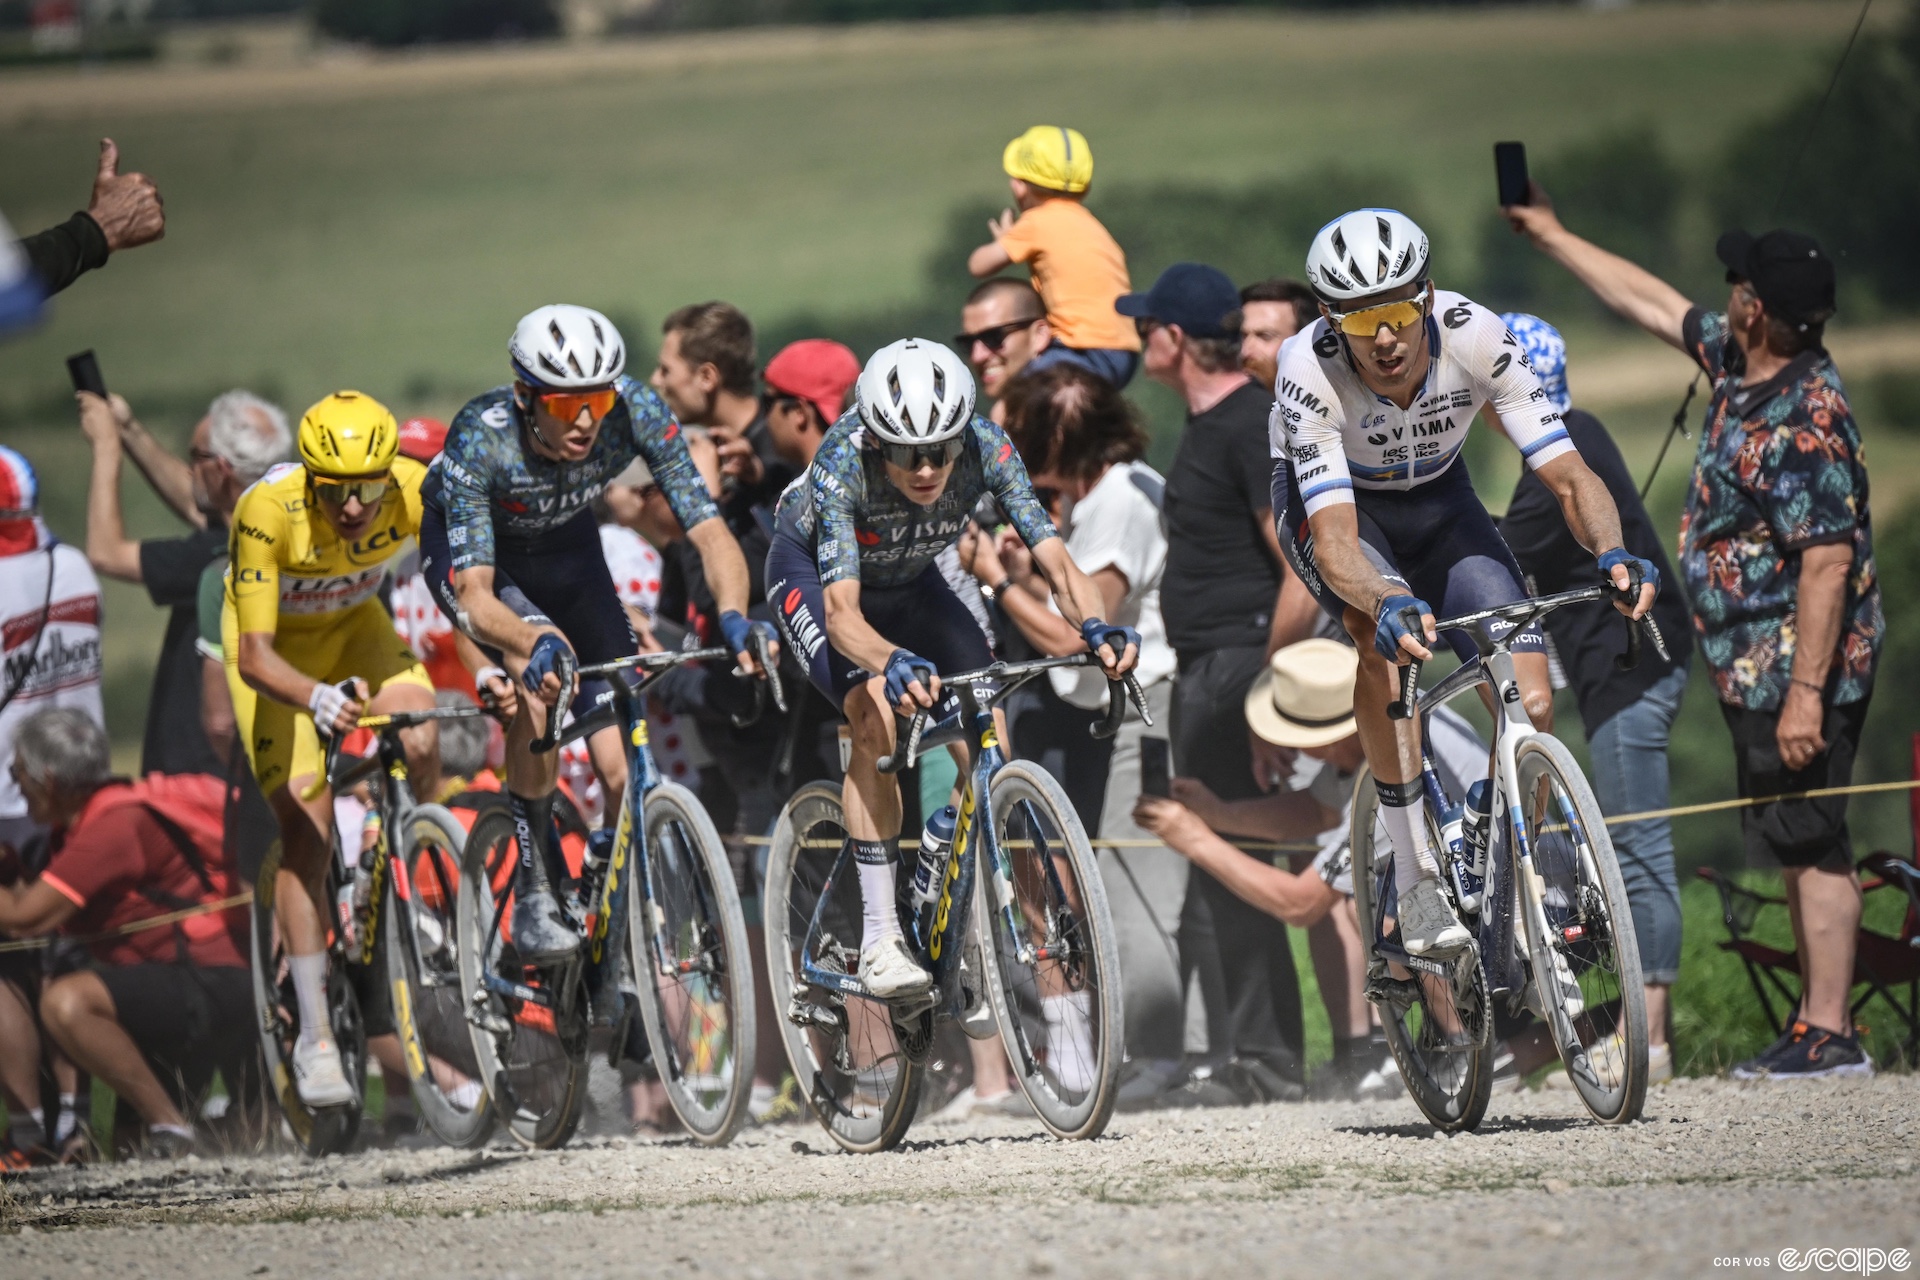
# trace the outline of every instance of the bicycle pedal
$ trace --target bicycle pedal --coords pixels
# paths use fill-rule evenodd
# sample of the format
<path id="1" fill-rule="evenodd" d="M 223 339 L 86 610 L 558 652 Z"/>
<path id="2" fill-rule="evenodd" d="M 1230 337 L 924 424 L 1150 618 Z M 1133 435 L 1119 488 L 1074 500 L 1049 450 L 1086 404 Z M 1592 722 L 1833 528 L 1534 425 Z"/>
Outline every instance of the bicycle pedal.
<path id="1" fill-rule="evenodd" d="M 505 1035 L 513 1029 L 511 1020 L 493 1011 L 482 994 L 481 998 L 470 1004 L 466 1012 L 466 1018 L 470 1024 L 493 1035 Z"/>

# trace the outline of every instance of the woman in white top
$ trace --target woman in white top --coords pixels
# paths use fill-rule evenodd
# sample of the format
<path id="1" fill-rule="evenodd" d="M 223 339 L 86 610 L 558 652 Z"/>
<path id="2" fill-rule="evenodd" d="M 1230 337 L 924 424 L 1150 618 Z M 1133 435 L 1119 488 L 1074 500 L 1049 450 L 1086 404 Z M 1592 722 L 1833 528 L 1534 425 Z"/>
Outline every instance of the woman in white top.
<path id="1" fill-rule="evenodd" d="M 1152 730 L 1129 715 L 1114 743 L 1097 837 L 1116 840 L 1151 839 L 1131 818 L 1141 787 L 1141 737 L 1166 736 L 1176 658 L 1168 643 L 1158 601 L 1168 547 L 1160 512 L 1164 481 L 1141 460 L 1150 442 L 1128 403 L 1110 383 L 1072 365 L 1059 365 L 1014 379 L 1004 398 L 1006 429 L 1028 468 L 1037 495 L 1049 504 L 1072 557 L 1100 588 L 1108 620 L 1137 629 L 1142 639 L 1137 675 L 1157 726 Z M 1100 849 L 1099 860 L 1119 937 L 1128 1053 L 1131 1058 L 1176 1064 L 1184 1055 L 1184 1004 L 1178 960 L 1173 945 L 1186 889 L 1187 862 L 1162 848 Z M 969 535 L 958 545 L 961 561 L 1036 649 L 1056 657 L 1082 652 L 1086 648 L 1077 630 L 1059 615 L 1019 539 Z M 1097 669 L 1054 672 L 1056 693 L 1073 705 L 1092 710 L 1105 705 L 1106 683 Z"/>

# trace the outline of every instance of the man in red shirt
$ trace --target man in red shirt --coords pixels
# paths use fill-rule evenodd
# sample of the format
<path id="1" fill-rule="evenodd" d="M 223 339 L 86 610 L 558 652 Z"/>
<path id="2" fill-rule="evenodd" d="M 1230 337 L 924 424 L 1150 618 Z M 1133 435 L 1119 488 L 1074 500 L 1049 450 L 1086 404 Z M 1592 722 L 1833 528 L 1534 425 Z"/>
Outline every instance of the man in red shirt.
<path id="1" fill-rule="evenodd" d="M 75 1063 L 107 1083 L 142 1115 L 148 1148 L 166 1157 L 190 1152 L 196 1139 L 190 1122 L 160 1078 L 174 1078 L 189 1098 L 202 1090 L 215 1068 L 245 1050 L 253 1016 L 248 972 L 233 932 L 244 913 L 243 905 L 141 929 L 142 923 L 189 908 L 222 901 L 238 893 L 221 845 L 222 783 L 206 775 L 152 776 L 135 783 L 110 778 L 109 743 L 101 727 L 85 714 L 62 708 L 40 712 L 19 726 L 11 771 L 35 819 L 53 828 L 53 853 L 39 879 L 0 891 L 0 932 L 19 937 L 59 932 L 88 942 L 89 962 L 47 981 L 39 1004 L 45 1029 Z"/>

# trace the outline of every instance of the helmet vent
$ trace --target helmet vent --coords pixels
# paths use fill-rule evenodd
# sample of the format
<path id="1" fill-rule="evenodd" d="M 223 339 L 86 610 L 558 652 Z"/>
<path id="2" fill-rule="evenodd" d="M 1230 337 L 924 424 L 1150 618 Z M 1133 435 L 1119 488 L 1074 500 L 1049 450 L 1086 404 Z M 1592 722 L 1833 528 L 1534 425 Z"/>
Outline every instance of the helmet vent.
<path id="1" fill-rule="evenodd" d="M 1383 247 L 1391 250 L 1392 244 L 1392 226 L 1385 217 L 1376 217 L 1377 228 L 1379 239 Z"/>
<path id="2" fill-rule="evenodd" d="M 890 371 L 888 376 L 887 385 L 892 404 L 897 407 L 902 403 L 903 393 L 897 371 Z"/>
<path id="3" fill-rule="evenodd" d="M 944 402 L 946 395 L 946 383 L 945 370 L 936 364 L 932 370 L 933 389 L 936 400 Z"/>
<path id="4" fill-rule="evenodd" d="M 1384 249 L 1377 254 L 1377 269 L 1376 282 L 1384 282 L 1389 277 L 1390 264 L 1387 254 Z"/>
<path id="5" fill-rule="evenodd" d="M 1347 246 L 1342 230 L 1337 226 L 1332 233 L 1331 244 L 1336 258 L 1347 258 Z"/>

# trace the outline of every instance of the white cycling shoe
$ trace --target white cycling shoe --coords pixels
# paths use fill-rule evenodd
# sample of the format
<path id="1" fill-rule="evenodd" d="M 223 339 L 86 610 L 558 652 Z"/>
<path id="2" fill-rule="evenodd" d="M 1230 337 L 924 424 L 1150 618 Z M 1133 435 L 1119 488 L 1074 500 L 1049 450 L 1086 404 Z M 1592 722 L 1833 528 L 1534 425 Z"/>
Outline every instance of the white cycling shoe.
<path id="1" fill-rule="evenodd" d="M 1400 892 L 1397 918 L 1401 944 L 1410 955 L 1434 959 L 1450 958 L 1465 950 L 1471 941 L 1471 934 L 1458 918 L 1442 891 L 1439 880 L 1434 877 L 1422 877 Z"/>
<path id="2" fill-rule="evenodd" d="M 859 966 L 861 979 L 870 993 L 882 999 L 922 994 L 932 988 L 933 976 L 915 961 L 900 937 L 885 937 L 861 951 Z"/>
<path id="3" fill-rule="evenodd" d="M 354 1100 L 354 1091 L 345 1074 L 338 1046 L 330 1039 L 312 1039 L 302 1036 L 296 1040 L 292 1055 L 292 1068 L 298 1095 L 305 1106 L 317 1108 L 346 1105 Z"/>

